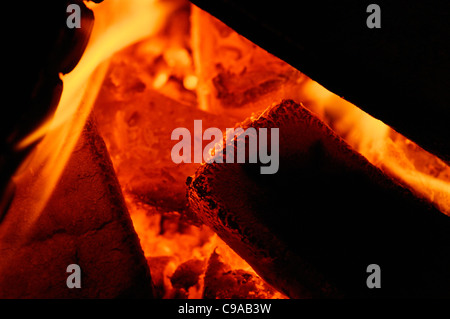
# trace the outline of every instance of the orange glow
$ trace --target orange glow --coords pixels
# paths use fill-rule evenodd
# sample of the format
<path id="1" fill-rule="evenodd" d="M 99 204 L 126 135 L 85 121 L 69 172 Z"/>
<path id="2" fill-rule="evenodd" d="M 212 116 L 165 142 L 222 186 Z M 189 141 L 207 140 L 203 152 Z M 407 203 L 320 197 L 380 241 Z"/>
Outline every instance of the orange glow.
<path id="1" fill-rule="evenodd" d="M 22 148 L 44 137 L 35 150 L 24 163 L 14 178 L 18 181 L 23 173 L 38 172 L 35 179 L 36 190 L 40 195 L 39 203 L 34 206 L 32 216 L 37 217 L 44 207 L 52 192 L 77 141 L 84 125 L 89 115 L 108 66 L 107 59 L 117 51 L 157 32 L 161 25 L 166 11 L 169 11 L 170 7 L 153 0 L 132 0 L 128 1 L 110 0 L 97 5 L 90 3 L 90 7 L 94 10 L 95 20 L 93 31 L 85 52 L 74 70 L 66 75 L 62 76 L 63 84 L 63 92 L 54 117 L 20 142 L 17 148 Z"/>
<path id="2" fill-rule="evenodd" d="M 257 277 L 253 269 L 211 230 L 205 226 L 199 227 L 181 222 L 179 211 L 161 211 L 157 207 L 146 204 L 133 193 L 133 176 L 130 170 L 140 170 L 139 158 L 148 158 L 153 153 L 162 151 L 149 148 L 164 145 L 164 141 L 156 142 L 159 133 L 151 130 L 152 123 L 142 122 L 143 114 L 139 115 L 139 108 L 134 108 L 134 115 L 132 122 L 122 109 L 101 108 L 101 112 L 111 109 L 113 122 L 108 127 L 108 133 L 103 135 L 124 194 L 128 209 L 145 255 L 150 261 L 168 257 L 168 263 L 163 265 L 163 269 L 153 270 L 155 277 L 163 276 L 164 292 L 163 298 L 171 298 L 175 290 L 170 279 L 180 265 L 194 259 L 203 261 L 205 266 L 214 250 L 219 254 L 224 262 L 233 269 L 241 269 Z M 166 109 L 161 103 L 174 100 L 181 105 L 186 105 L 197 109 L 196 92 L 198 81 L 194 67 L 189 38 L 190 32 L 188 21 L 189 11 L 185 1 L 171 1 L 178 6 L 176 10 L 164 12 L 166 19 L 159 32 L 150 35 L 141 41 L 118 52 L 110 60 L 110 70 L 104 84 L 107 89 L 106 97 L 101 94 L 98 103 L 102 103 L 103 99 L 110 99 L 124 103 L 137 103 L 145 108 L 147 104 L 136 97 L 151 90 L 169 98 L 153 101 L 159 108 Z M 203 274 L 199 279 L 198 284 L 190 287 L 187 298 L 201 298 L 203 291 Z M 144 174 L 153 174 L 158 176 L 158 171 L 146 170 Z M 272 298 L 285 298 L 281 293 L 275 293 Z M 133 142 L 142 138 L 143 143 L 139 144 Z M 159 157 L 153 166 L 158 167 Z M 177 23 L 181 24 L 177 28 L 171 27 Z M 128 163 L 129 168 L 124 168 L 124 163 Z M 168 114 L 169 119 L 175 115 Z M 174 117 L 175 122 L 181 120 Z M 181 183 L 184 184 L 186 175 Z"/>
<path id="3" fill-rule="evenodd" d="M 107 74 L 111 85 L 119 88 L 111 99 L 128 102 L 128 97 L 135 92 L 127 86 L 132 77 L 137 78 L 145 89 L 149 88 L 182 104 L 199 110 L 224 116 L 225 111 L 219 107 L 211 107 L 212 92 L 204 78 L 212 78 L 211 74 L 204 74 L 213 63 L 206 65 L 199 53 L 202 48 L 199 25 L 189 26 L 190 15 L 186 14 L 182 20 L 170 16 L 188 2 L 181 1 L 133 0 L 106 0 L 99 4 L 88 3 L 95 15 L 94 29 L 87 48 L 80 62 L 72 72 L 63 76 L 64 90 L 54 118 L 24 139 L 17 147 L 22 148 L 43 138 L 14 178 L 19 183 L 24 174 L 31 174 L 36 177 L 31 188 L 39 203 L 30 209 L 30 220 L 35 220 L 44 207 L 54 188 L 92 110 L 94 104 Z M 249 72 L 251 76 L 244 80 L 238 76 L 229 86 L 257 84 L 267 88 L 270 83 L 281 83 L 272 91 L 262 97 L 256 96 L 253 105 L 228 109 L 236 116 L 246 115 L 242 120 L 261 110 L 260 103 L 266 106 L 283 98 L 291 98 L 303 103 L 372 163 L 399 181 L 418 195 L 431 201 L 445 214 L 450 215 L 450 168 L 441 161 L 387 126 L 350 103 L 332 93 L 286 64 L 276 59 L 227 28 L 221 30 L 223 34 L 231 32 L 225 43 L 228 49 L 221 52 L 226 62 L 223 67 L 239 74 Z M 195 258 L 206 262 L 215 249 L 232 269 L 242 269 L 256 275 L 251 267 L 206 226 L 183 225 L 183 230 L 178 229 L 179 212 L 160 212 L 154 207 L 139 201 L 132 193 L 130 185 L 121 185 L 130 215 L 145 254 L 149 258 L 167 256 L 171 258 L 163 270 L 164 287 L 166 292 L 173 290 L 170 278 L 180 264 Z M 145 145 L 138 149 L 122 147 L 130 141 L 144 135 L 149 139 L 155 139 L 154 132 L 143 124 L 140 129 L 137 124 L 128 129 L 131 119 L 126 120 L 123 112 L 119 110 L 115 115 L 117 121 L 113 138 L 117 141 L 118 149 L 111 149 L 109 139 L 103 135 L 120 182 L 124 170 L 116 169 L 128 160 L 131 152 L 145 159 L 151 151 Z M 200 298 L 203 290 L 203 277 L 198 284 L 190 288 L 188 298 Z M 164 214 L 174 217 L 163 231 Z M 273 68 L 261 69 L 260 65 L 268 60 Z M 114 60 L 123 66 L 111 71 Z M 233 64 L 233 59 L 242 57 L 242 64 Z M 202 15 L 197 7 L 193 14 Z M 280 293 L 272 298 L 285 298 Z M 134 169 L 135 163 L 127 163 Z M 125 137 L 123 132 L 131 133 Z"/>
<path id="4" fill-rule="evenodd" d="M 161 234 L 161 223 L 162 215 L 153 208 L 134 201 L 126 194 L 127 205 L 132 215 L 133 223 L 136 231 L 139 235 L 141 244 L 147 258 L 163 256 L 170 256 L 170 261 L 167 265 L 164 271 L 164 284 L 167 298 L 173 289 L 170 278 L 173 274 L 179 265 L 192 259 L 196 259 L 207 262 L 214 250 L 221 256 L 224 261 L 233 269 L 241 269 L 256 275 L 252 268 L 211 230 L 205 226 L 200 227 L 190 226 L 181 232 L 177 228 L 176 221 Z M 203 287 L 203 275 L 198 285 L 191 287 L 189 291 L 189 299 L 197 299 L 202 297 Z M 276 294 L 272 298 L 283 298 L 283 294 Z"/>
<path id="5" fill-rule="evenodd" d="M 305 106 L 313 111 L 349 144 L 376 166 L 408 188 L 418 196 L 426 199 L 435 204 L 438 209 L 445 214 L 450 215 L 450 167 L 438 158 L 424 150 L 416 144 L 395 131 L 381 121 L 374 118 L 357 107 L 325 89 L 316 82 L 309 80 L 304 89 L 305 99 L 309 101 Z"/>
<path id="6" fill-rule="evenodd" d="M 210 106 L 213 94 L 206 80 L 212 78 L 214 74 L 204 74 L 215 69 L 216 62 L 224 60 L 224 67 L 240 74 L 251 69 L 250 78 L 239 83 L 245 85 L 252 85 L 262 79 L 269 80 L 286 72 L 288 81 L 261 98 L 260 104 L 270 105 L 282 98 L 291 98 L 302 102 L 371 162 L 421 195 L 433 200 L 443 212 L 449 212 L 448 167 L 410 142 L 384 124 L 329 91 L 281 61 L 274 58 L 228 29 L 218 27 L 222 34 L 230 35 L 223 44 L 229 49 L 224 51 L 224 57 L 218 56 L 205 61 L 204 52 L 217 51 L 212 43 L 204 44 L 205 39 L 199 35 L 209 29 L 204 25 L 202 29 L 198 23 L 209 23 L 199 8 L 193 7 L 190 32 L 186 32 L 184 21 L 178 16 L 167 16 L 167 25 L 180 24 L 176 27 L 164 28 L 163 32 L 147 38 L 131 49 L 118 52 L 113 58 L 117 69 L 111 71 L 111 80 L 116 88 L 114 99 L 134 103 L 128 85 L 133 89 L 131 75 L 144 83 L 144 87 L 152 89 L 179 102 L 210 113 L 219 113 L 225 110 Z M 180 264 L 193 259 L 198 259 L 206 262 L 215 249 L 232 269 L 243 269 L 255 275 L 251 267 L 208 228 L 184 225 L 182 230 L 178 229 L 181 223 L 176 220 L 164 221 L 165 215 L 152 206 L 145 204 L 137 199 L 129 183 L 133 176 L 124 176 L 131 171 L 122 167 L 130 157 L 130 152 L 144 158 L 156 150 L 148 150 L 149 145 L 136 145 L 130 142 L 140 136 L 156 138 L 153 131 L 144 125 L 141 129 L 133 123 L 130 127 L 123 110 L 116 112 L 114 126 L 118 128 L 112 133 L 113 143 L 105 137 L 119 180 L 125 181 L 122 186 L 135 229 L 139 236 L 143 250 L 148 258 L 169 257 L 169 261 L 162 272 L 165 293 L 164 298 L 170 298 L 173 288 L 170 279 Z M 188 298 L 201 298 L 204 277 L 200 276 L 199 284 L 190 288 Z M 246 117 L 261 110 L 255 103 L 237 110 Z M 274 72 L 261 71 L 253 63 L 267 61 L 273 65 Z M 187 102 L 184 90 L 196 93 L 195 100 Z M 421 158 L 421 170 L 411 156 Z M 170 217 L 177 216 L 178 212 L 169 212 Z M 135 162 L 127 164 L 137 170 Z M 280 293 L 272 298 L 284 298 Z M 242 59 L 234 64 L 232 59 Z M 442 168 L 436 176 L 436 168 Z M 190 17 L 181 15 L 186 19 Z"/>
<path id="7" fill-rule="evenodd" d="M 382 122 L 369 115 L 351 103 L 329 91 L 316 82 L 304 75 L 298 75 L 285 62 L 281 63 L 262 49 L 249 42 L 215 18 L 194 7 L 192 20 L 198 23 L 193 25 L 192 43 L 197 75 L 200 80 L 197 89 L 200 107 L 205 110 L 231 112 L 241 115 L 240 110 L 245 109 L 247 118 L 253 112 L 261 111 L 261 105 L 256 105 L 262 102 L 265 107 L 284 98 L 292 99 L 302 103 L 326 123 L 351 146 L 376 166 L 419 196 L 427 199 L 445 214 L 450 215 L 450 168 L 445 163 L 404 137 Z M 235 105 L 221 108 L 217 106 L 224 102 L 215 97 L 221 93 L 213 81 L 219 79 L 226 95 L 229 88 L 233 96 L 240 97 L 234 92 L 242 90 L 242 85 L 248 87 L 246 93 L 258 90 L 257 82 L 267 77 L 266 69 L 270 69 L 269 79 L 276 82 L 279 73 L 290 80 L 266 95 L 261 94 L 258 98 L 258 103 L 248 103 L 240 108 Z M 226 71 L 218 70 L 217 65 L 221 65 Z M 235 97 L 230 103 L 237 103 Z M 248 80 L 243 80 L 248 74 Z M 219 75 L 227 79 L 222 80 Z"/>

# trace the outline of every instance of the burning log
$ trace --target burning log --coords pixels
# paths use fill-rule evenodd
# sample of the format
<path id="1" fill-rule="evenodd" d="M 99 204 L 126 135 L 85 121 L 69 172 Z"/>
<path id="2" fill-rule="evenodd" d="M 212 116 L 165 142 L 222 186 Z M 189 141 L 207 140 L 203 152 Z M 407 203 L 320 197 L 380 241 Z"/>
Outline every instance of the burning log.
<path id="1" fill-rule="evenodd" d="M 450 189 L 447 185 L 450 181 L 450 167 L 442 161 L 379 120 L 375 119 L 352 104 L 332 93 L 285 62 L 278 59 L 249 41 L 209 14 L 194 6 L 192 10 L 192 43 L 199 83 L 197 92 L 201 105 L 206 109 L 229 114 L 239 114 L 244 118 L 253 112 L 260 112 L 273 102 L 286 98 L 300 101 L 357 151 L 365 157 L 374 165 L 398 179 L 434 203 L 438 204 L 441 211 L 450 215 Z"/>
<path id="2" fill-rule="evenodd" d="M 381 29 L 370 29 L 366 23 L 369 2 L 361 1 L 336 2 L 331 0 L 305 1 L 300 4 L 289 1 L 268 2 L 257 6 L 251 1 L 222 0 L 218 1 L 192 0 L 194 4 L 211 13 L 239 33 L 298 69 L 333 92 L 353 103 L 390 126 L 425 149 L 449 163 L 450 156 L 448 119 L 450 115 L 448 104 L 450 97 L 449 58 L 450 46 L 449 42 L 450 30 L 447 16 L 441 13 L 450 11 L 449 1 L 428 2 L 424 1 L 401 1 L 380 3 L 381 13 Z M 424 109 L 427 114 L 424 121 Z"/>
<path id="3" fill-rule="evenodd" d="M 43 211 L 36 211 L 40 200 L 39 189 L 43 186 L 35 183 L 40 172 L 24 171 L 18 178 L 16 196 L 0 227 L 0 249 L 1 253 L 0 268 L 0 298 L 85 298 L 152 297 L 152 289 L 150 272 L 131 221 L 117 180 L 105 146 L 92 121 L 88 121 L 75 150 L 72 154 L 58 183 Z M 77 264 L 81 269 L 81 289 L 69 289 L 65 282 L 70 274 L 65 271 L 70 264 Z"/>
<path id="4" fill-rule="evenodd" d="M 179 127 L 185 127 L 193 131 L 194 120 L 201 119 L 206 127 L 219 127 L 224 129 L 234 125 L 237 121 L 230 117 L 214 115 L 177 101 L 154 90 L 143 82 L 127 92 L 127 96 L 123 96 L 109 80 L 116 75 L 110 74 L 98 97 L 95 107 L 95 112 L 100 132 L 105 140 L 119 179 L 120 183 L 125 191 L 140 201 L 156 207 L 165 212 L 184 212 L 187 207 L 187 202 L 185 190 L 185 182 L 186 176 L 192 175 L 198 167 L 199 163 L 174 163 L 171 157 L 171 151 L 175 143 L 170 138 L 172 131 Z M 126 76 L 129 83 L 130 77 Z"/>
<path id="5" fill-rule="evenodd" d="M 306 109 L 291 100 L 285 100 L 280 104 L 270 107 L 260 117 L 248 119 L 241 124 L 242 128 L 279 128 L 279 172 L 273 175 L 259 175 L 259 164 L 210 163 L 202 165 L 188 182 L 188 193 L 191 209 L 231 247 L 253 267 L 258 274 L 270 284 L 292 298 L 325 297 L 404 297 L 408 296 L 449 297 L 450 260 L 449 253 L 450 219 L 426 201 L 417 197 L 353 150 L 327 126 Z M 366 286 L 367 268 L 372 263 L 379 264 L 382 272 L 382 289 L 370 289 Z"/>
<path id="6" fill-rule="evenodd" d="M 182 288 L 186 290 L 186 291 L 191 287 L 198 283 L 200 275 L 204 272 L 205 264 L 203 260 L 196 259 L 192 259 L 180 264 L 172 276 L 171 280 L 173 287 L 178 288 Z"/>

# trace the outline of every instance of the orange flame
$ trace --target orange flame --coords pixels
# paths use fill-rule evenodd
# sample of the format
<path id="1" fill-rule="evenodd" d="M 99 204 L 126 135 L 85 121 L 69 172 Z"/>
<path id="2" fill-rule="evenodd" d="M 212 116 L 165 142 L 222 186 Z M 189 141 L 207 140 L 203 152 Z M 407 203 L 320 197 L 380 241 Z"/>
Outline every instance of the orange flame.
<path id="1" fill-rule="evenodd" d="M 450 167 L 438 158 L 421 148 L 416 144 L 395 131 L 381 121 L 374 118 L 357 107 L 327 90 L 316 82 L 309 80 L 304 89 L 306 99 L 312 101 L 305 106 L 310 108 L 348 143 L 372 163 L 400 182 L 420 197 L 425 198 L 434 204 L 443 213 L 450 215 Z"/>
<path id="2" fill-rule="evenodd" d="M 99 4 L 89 4 L 90 8 L 94 11 L 95 19 L 94 27 L 88 44 L 84 54 L 74 70 L 62 77 L 64 87 L 61 98 L 54 117 L 20 142 L 17 148 L 23 148 L 38 140 L 43 138 L 35 150 L 24 163 L 14 178 L 18 181 L 23 173 L 40 172 L 35 180 L 35 189 L 40 195 L 40 201 L 33 208 L 33 217 L 37 218 L 50 196 L 81 133 L 83 127 L 89 115 L 107 69 L 109 57 L 117 51 L 157 32 L 161 26 L 166 13 L 172 6 L 153 0 L 131 0 L 127 1 L 109 0 Z"/>

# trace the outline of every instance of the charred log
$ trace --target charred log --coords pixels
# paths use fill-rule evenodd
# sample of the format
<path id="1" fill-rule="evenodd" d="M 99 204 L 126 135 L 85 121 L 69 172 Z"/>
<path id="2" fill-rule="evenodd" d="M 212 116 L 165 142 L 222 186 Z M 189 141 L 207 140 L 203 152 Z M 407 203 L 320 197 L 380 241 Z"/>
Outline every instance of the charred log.
<path id="1" fill-rule="evenodd" d="M 221 238 L 252 266 L 261 277 L 287 295 L 294 298 L 323 297 L 364 297 L 449 296 L 450 272 L 450 258 L 447 253 L 450 233 L 450 219 L 426 202 L 416 197 L 353 150 L 327 126 L 306 109 L 292 101 L 284 101 L 280 104 L 269 108 L 259 118 L 246 120 L 241 127 L 267 128 L 278 127 L 280 134 L 279 146 L 280 150 L 279 171 L 273 175 L 260 175 L 260 164 L 215 163 L 202 165 L 193 177 L 188 179 L 188 193 L 190 206 L 205 223 L 218 233 Z M 367 267 L 373 263 L 380 265 L 383 273 L 383 289 L 369 289 L 366 285 Z"/>
<path id="2" fill-rule="evenodd" d="M 227 116 L 220 116 L 208 113 L 198 109 L 193 106 L 186 105 L 145 86 L 141 81 L 140 87 L 134 84 L 137 80 L 123 72 L 131 86 L 127 91 L 127 95 L 121 99 L 117 98 L 120 88 L 116 88 L 110 81 L 115 75 L 111 72 L 108 76 L 96 102 L 94 111 L 97 119 L 99 130 L 106 142 L 118 175 L 120 183 L 126 192 L 140 201 L 153 206 L 164 212 L 185 212 L 187 205 L 185 182 L 186 176 L 192 175 L 200 164 L 196 163 L 174 163 L 171 157 L 171 151 L 175 143 L 170 138 L 172 131 L 178 127 L 185 127 L 193 131 L 194 119 L 202 119 L 205 127 L 216 127 L 225 128 L 235 125 L 236 120 Z"/>
<path id="3" fill-rule="evenodd" d="M 17 193 L 0 227 L 0 298 L 85 298 L 152 297 L 152 287 L 149 269 L 135 232 L 108 154 L 106 148 L 93 123 L 89 120 L 51 197 L 42 212 L 36 212 L 35 208 L 41 199 L 33 182 L 39 172 L 23 172 L 17 183 Z M 81 289 L 69 289 L 66 285 L 66 280 L 69 275 L 65 270 L 69 264 L 78 264 L 81 269 Z"/>

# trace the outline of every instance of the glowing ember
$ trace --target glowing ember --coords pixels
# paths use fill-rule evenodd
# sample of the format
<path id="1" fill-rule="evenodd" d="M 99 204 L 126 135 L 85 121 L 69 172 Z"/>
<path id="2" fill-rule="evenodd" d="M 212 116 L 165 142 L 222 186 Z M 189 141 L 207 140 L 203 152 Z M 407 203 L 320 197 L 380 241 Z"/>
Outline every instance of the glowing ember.
<path id="1" fill-rule="evenodd" d="M 155 283 L 161 289 L 160 297 L 169 298 L 177 297 L 190 298 L 203 297 L 205 269 L 197 270 L 200 275 L 192 280 L 195 284 L 181 291 L 178 283 L 173 283 L 183 265 L 204 265 L 215 250 L 232 269 L 241 269 L 256 275 L 249 265 L 238 256 L 208 228 L 195 226 L 183 220 L 184 213 L 176 189 L 184 183 L 184 179 L 195 171 L 196 166 L 170 167 L 169 148 L 161 139 L 170 133 L 170 125 L 181 126 L 190 118 L 216 120 L 213 116 L 214 112 L 225 121 L 233 121 L 227 116 L 236 116 L 239 120 L 261 111 L 268 105 L 282 98 L 292 98 L 302 101 L 351 145 L 374 164 L 404 183 L 416 192 L 434 202 L 444 212 L 449 213 L 449 168 L 433 156 L 428 154 L 381 122 L 325 89 L 290 66 L 250 43 L 217 20 L 194 6 L 190 20 L 189 5 L 180 1 L 180 9 L 167 16 L 167 25 L 158 33 L 114 56 L 105 83 L 105 92 L 98 101 L 100 126 L 104 127 L 103 135 L 107 144 L 137 232 L 151 268 Z M 234 87 L 251 99 L 239 107 L 227 106 L 227 99 L 215 99 L 213 92 L 219 95 Z M 226 47 L 222 55 L 210 55 L 220 51 L 214 45 Z M 273 66 L 273 73 L 260 66 L 265 63 Z M 265 295 L 272 298 L 284 298 L 280 293 Z M 114 114 L 107 114 L 106 109 Z"/>
<path id="2" fill-rule="evenodd" d="M 183 1 L 176 1 L 177 8 L 167 14 L 166 22 L 157 33 L 115 54 L 110 60 L 110 67 L 95 105 L 95 113 L 100 131 L 106 143 L 125 197 L 133 223 L 150 266 L 154 283 L 160 298 L 201 298 L 204 292 L 204 280 L 209 261 L 214 251 L 228 269 L 240 271 L 227 274 L 228 282 L 233 278 L 253 278 L 252 284 L 238 296 L 245 298 L 285 298 L 282 294 L 260 284 L 261 280 L 249 265 L 210 230 L 205 226 L 192 225 L 196 221 L 189 221 L 185 209 L 187 203 L 185 185 L 186 178 L 194 173 L 199 164 L 175 165 L 170 158 L 171 143 L 170 133 L 174 128 L 194 119 L 202 119 L 210 125 L 226 128 L 234 125 L 236 120 L 227 116 L 221 116 L 202 111 L 198 108 L 196 88 L 198 83 L 190 47 L 190 5 Z M 193 277 L 186 283 L 178 279 L 183 274 Z M 229 287 L 215 287 L 215 291 L 221 295 L 220 289 L 233 289 Z M 172 26 L 178 22 L 178 29 Z"/>

